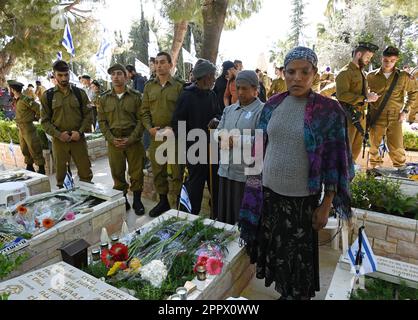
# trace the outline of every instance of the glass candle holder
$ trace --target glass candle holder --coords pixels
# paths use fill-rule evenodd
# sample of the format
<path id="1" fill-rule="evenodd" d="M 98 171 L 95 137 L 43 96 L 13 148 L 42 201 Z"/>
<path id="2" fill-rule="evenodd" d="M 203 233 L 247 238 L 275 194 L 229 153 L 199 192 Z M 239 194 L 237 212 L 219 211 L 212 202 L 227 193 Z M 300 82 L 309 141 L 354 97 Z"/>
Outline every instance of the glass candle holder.
<path id="1" fill-rule="evenodd" d="M 206 267 L 204 266 L 198 266 L 196 270 L 197 278 L 198 280 L 202 281 L 206 280 L 207 276 L 206 275 Z"/>
<path id="2" fill-rule="evenodd" d="M 91 253 L 92 253 L 92 257 L 93 261 L 100 261 L 100 249 L 93 249 Z"/>
<path id="3" fill-rule="evenodd" d="M 171 300 L 182 300 L 179 294 L 173 294 L 170 299 Z"/>
<path id="4" fill-rule="evenodd" d="M 187 300 L 187 289 L 184 287 L 180 287 L 176 289 L 176 293 L 180 296 L 181 300 Z"/>
<path id="5" fill-rule="evenodd" d="M 111 238 L 111 242 L 113 246 L 114 244 L 118 243 L 119 239 L 120 238 L 116 235 L 113 235 Z"/>
<path id="6" fill-rule="evenodd" d="M 103 250 L 106 249 L 107 250 L 109 246 L 107 242 L 103 242 L 105 243 L 101 243 L 100 247 L 102 251 Z"/>

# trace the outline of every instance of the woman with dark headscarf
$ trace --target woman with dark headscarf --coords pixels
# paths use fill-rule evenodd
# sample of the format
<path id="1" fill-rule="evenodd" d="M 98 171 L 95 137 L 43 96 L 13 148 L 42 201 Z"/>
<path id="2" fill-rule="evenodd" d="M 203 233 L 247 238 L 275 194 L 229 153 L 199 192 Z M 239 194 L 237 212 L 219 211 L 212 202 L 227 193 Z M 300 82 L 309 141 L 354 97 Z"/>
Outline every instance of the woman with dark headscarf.
<path id="1" fill-rule="evenodd" d="M 311 90 L 312 83 L 317 72 L 317 56 L 310 48 L 298 47 L 291 50 L 285 58 L 285 78 L 288 91 L 274 96 L 264 106 L 258 127 L 264 131 L 264 161 L 262 175 L 248 177 L 240 215 L 241 238 L 245 241 L 250 253 L 252 262 L 257 264 L 257 277 L 265 280 L 265 285 L 269 286 L 275 281 L 275 288 L 281 295 L 281 299 L 311 299 L 319 289 L 318 231 L 326 226 L 332 205 L 342 218 L 348 220 L 351 216 L 349 185 L 354 172 L 347 134 L 345 114 L 338 102 L 321 96 Z M 325 192 L 322 201 L 319 201 L 323 187 Z"/>

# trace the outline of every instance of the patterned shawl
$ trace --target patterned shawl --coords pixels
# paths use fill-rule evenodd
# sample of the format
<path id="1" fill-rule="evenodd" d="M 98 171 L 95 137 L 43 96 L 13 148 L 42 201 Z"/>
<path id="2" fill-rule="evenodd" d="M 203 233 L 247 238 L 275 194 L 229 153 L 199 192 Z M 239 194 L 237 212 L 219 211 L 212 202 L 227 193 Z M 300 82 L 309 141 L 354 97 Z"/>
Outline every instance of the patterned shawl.
<path id="1" fill-rule="evenodd" d="M 333 201 L 333 207 L 342 219 L 348 220 L 352 217 L 351 206 L 350 183 L 354 176 L 354 168 L 348 140 L 346 118 L 344 111 L 337 101 L 322 96 L 311 91 L 309 95 L 304 118 L 304 138 L 310 165 L 308 185 L 311 194 L 321 193 L 323 185 L 334 186 L 337 191 Z M 239 223 L 241 234 L 241 239 L 250 247 L 255 239 L 258 226 L 261 219 L 263 197 L 262 174 L 255 176 L 248 176 L 240 212 Z M 265 105 L 262 111 L 258 128 L 264 131 L 264 153 L 267 145 L 267 126 L 273 112 L 290 93 L 286 92 L 272 97 Z"/>

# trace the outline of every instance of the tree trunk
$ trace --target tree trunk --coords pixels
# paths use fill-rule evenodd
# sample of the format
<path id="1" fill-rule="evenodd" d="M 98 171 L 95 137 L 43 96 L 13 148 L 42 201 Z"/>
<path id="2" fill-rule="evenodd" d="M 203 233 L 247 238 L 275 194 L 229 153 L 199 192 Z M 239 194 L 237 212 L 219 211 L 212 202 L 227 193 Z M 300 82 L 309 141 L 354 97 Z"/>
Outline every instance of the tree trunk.
<path id="1" fill-rule="evenodd" d="M 188 26 L 188 21 L 184 21 L 176 22 L 174 25 L 174 36 L 171 51 L 173 66 L 176 67 L 180 51 L 182 47 L 184 41 Z M 174 70 L 176 68 L 173 68 L 173 72 Z"/>
<path id="2" fill-rule="evenodd" d="M 204 32 L 203 37 L 202 58 L 206 59 L 214 63 L 216 63 L 218 52 L 220 39 L 224 25 L 229 0 L 205 0 L 202 7 L 203 23 L 203 28 Z"/>
<path id="3" fill-rule="evenodd" d="M 6 86 L 6 78 L 14 64 L 16 60 L 16 56 L 12 53 L 6 52 L 8 51 L 2 50 L 4 51 L 0 51 L 0 87 L 2 87 Z"/>

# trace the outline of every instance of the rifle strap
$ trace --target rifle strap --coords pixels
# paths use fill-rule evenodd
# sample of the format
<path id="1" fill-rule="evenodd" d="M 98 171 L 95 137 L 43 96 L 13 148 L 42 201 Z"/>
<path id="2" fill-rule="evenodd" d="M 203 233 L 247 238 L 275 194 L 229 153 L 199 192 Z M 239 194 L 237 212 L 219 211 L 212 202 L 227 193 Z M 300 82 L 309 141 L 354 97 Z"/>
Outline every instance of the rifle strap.
<path id="1" fill-rule="evenodd" d="M 370 118 L 369 127 L 372 128 L 382 113 L 393 92 L 394 88 L 396 85 L 398 81 L 399 77 L 399 72 L 395 71 L 394 70 L 395 74 L 394 78 L 390 86 L 388 91 L 386 93 L 382 102 L 379 107 L 379 108 L 374 116 Z"/>

